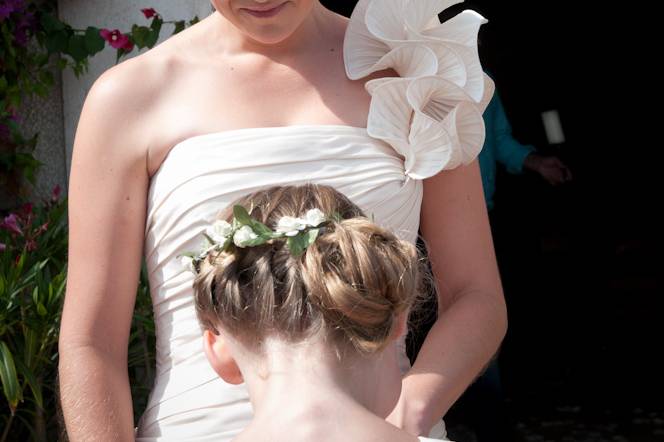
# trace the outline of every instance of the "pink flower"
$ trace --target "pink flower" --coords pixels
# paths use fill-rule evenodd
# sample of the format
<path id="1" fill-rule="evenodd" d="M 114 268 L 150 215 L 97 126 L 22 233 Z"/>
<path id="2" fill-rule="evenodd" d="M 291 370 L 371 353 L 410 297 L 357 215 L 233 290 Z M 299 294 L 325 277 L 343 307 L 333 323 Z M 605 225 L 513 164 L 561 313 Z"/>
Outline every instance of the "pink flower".
<path id="1" fill-rule="evenodd" d="M 26 5 L 24 0 L 5 0 L 0 2 L 0 21 L 2 21 L 10 16 L 10 14 L 14 12 L 18 12 L 24 9 Z"/>
<path id="2" fill-rule="evenodd" d="M 0 225 L 0 227 L 7 229 L 11 232 L 16 233 L 20 235 L 24 235 L 20 228 L 18 224 L 18 220 L 17 215 L 13 213 L 5 217 L 3 221 Z"/>
<path id="3" fill-rule="evenodd" d="M 2 251 L 6 250 L 6 245 L 4 243 L 0 243 L 0 251 Z"/>
<path id="4" fill-rule="evenodd" d="M 33 12 L 29 11 L 24 11 L 23 13 L 16 22 L 14 34 L 14 38 L 17 44 L 24 47 L 28 44 L 29 38 L 38 28 L 38 21 L 35 16 Z"/>
<path id="5" fill-rule="evenodd" d="M 157 13 L 155 9 L 151 8 L 144 8 L 140 10 L 144 15 L 146 19 L 148 19 L 156 15 L 157 15 Z"/>
<path id="6" fill-rule="evenodd" d="M 33 210 L 33 205 L 31 202 L 27 202 L 21 206 L 21 212 L 25 214 L 26 216 L 31 214 Z"/>
<path id="7" fill-rule="evenodd" d="M 126 50 L 128 52 L 132 50 L 134 46 L 133 42 L 131 42 L 128 38 L 126 42 L 122 47 L 122 49 Z"/>
<path id="8" fill-rule="evenodd" d="M 51 198 L 52 201 L 54 202 L 58 200 L 60 196 L 61 192 L 61 188 L 59 184 L 58 184 L 56 185 L 55 185 L 52 191 Z"/>
<path id="9" fill-rule="evenodd" d="M 37 249 L 37 245 L 35 240 L 31 239 L 26 242 L 26 249 L 29 251 L 34 251 Z"/>
<path id="10" fill-rule="evenodd" d="M 117 29 L 111 30 L 104 28 L 100 30 L 100 34 L 103 39 L 110 43 L 113 48 L 119 49 L 121 48 L 130 51 L 133 47 L 133 43 L 129 40 L 128 36 L 123 33 Z"/>
<path id="11" fill-rule="evenodd" d="M 16 44 L 22 47 L 26 47 L 28 43 L 29 39 L 29 29 L 25 27 L 23 27 L 17 26 L 14 32 L 14 40 Z"/>
<path id="12" fill-rule="evenodd" d="M 35 236 L 36 236 L 43 232 L 47 230 L 49 222 L 47 221 L 39 227 L 37 231 L 35 232 Z"/>
<path id="13" fill-rule="evenodd" d="M 8 5 L 4 4 L 0 4 L 0 21 L 3 21 L 9 17 L 12 12 L 14 12 L 12 7 Z"/>

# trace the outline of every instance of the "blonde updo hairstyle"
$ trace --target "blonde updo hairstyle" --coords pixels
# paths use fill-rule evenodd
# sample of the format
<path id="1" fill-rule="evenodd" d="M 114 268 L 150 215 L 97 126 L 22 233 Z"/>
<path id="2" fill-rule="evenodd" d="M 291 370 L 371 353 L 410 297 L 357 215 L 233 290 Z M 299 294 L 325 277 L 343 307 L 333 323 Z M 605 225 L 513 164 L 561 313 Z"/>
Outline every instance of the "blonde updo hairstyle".
<path id="1" fill-rule="evenodd" d="M 230 222 L 232 218 L 232 205 L 239 204 L 250 210 L 250 216 L 273 229 L 282 216 L 302 217 L 309 209 L 318 208 L 327 215 L 338 213 L 340 220 L 329 222 L 316 239 L 299 258 L 292 255 L 283 240 L 275 240 L 269 244 L 211 253 L 201 262 L 194 283 L 196 312 L 202 327 L 216 333 L 219 326 L 245 345 L 258 349 L 266 336 L 276 336 L 289 342 L 299 342 L 312 336 L 320 335 L 332 341 L 337 350 L 352 349 L 363 354 L 371 354 L 383 349 L 393 335 L 399 315 L 409 310 L 422 290 L 422 264 L 415 246 L 374 223 L 350 200 L 329 186 L 309 184 L 298 186 L 278 186 L 256 192 L 236 200 L 218 217 Z"/>

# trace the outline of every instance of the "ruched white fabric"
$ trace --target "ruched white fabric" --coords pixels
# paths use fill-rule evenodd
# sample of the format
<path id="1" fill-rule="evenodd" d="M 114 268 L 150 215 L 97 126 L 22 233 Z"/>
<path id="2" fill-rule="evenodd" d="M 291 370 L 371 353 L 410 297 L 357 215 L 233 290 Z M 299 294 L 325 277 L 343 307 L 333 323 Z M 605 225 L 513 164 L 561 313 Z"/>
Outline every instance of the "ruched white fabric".
<path id="1" fill-rule="evenodd" d="M 468 164 L 477 157 L 484 143 L 484 124 L 482 116 L 494 92 L 494 82 L 482 71 L 477 48 L 477 36 L 481 25 L 488 21 L 478 13 L 468 10 L 441 24 L 438 13 L 461 0 L 360 0 L 353 11 L 344 41 L 344 59 L 347 76 L 352 79 L 358 79 L 380 70 L 392 68 L 400 77 L 386 77 L 366 82 L 366 89 L 372 96 L 367 131 L 370 136 L 386 141 L 405 158 L 405 174 L 415 179 L 425 179 L 443 170 Z"/>
<path id="2" fill-rule="evenodd" d="M 379 223 L 394 231 L 399 237 L 415 243 L 418 231 L 424 178 L 471 161 L 478 153 L 485 134 L 481 114 L 492 93 L 492 82 L 486 78 L 476 57 L 477 28 L 485 19 L 468 11 L 441 25 L 435 14 L 454 2 L 426 0 L 360 0 L 350 20 L 344 43 L 344 60 L 349 78 L 356 79 L 390 66 L 402 76 L 369 81 L 365 84 L 372 97 L 367 128 L 342 125 L 299 125 L 234 129 L 189 137 L 173 146 L 150 181 L 144 246 L 156 327 L 156 381 L 137 429 L 137 442 L 192 441 L 229 441 L 249 423 L 252 413 L 245 385 L 228 385 L 210 368 L 202 348 L 202 331 L 196 319 L 192 291 L 193 276 L 176 257 L 182 252 L 196 250 L 201 242 L 201 232 L 215 220 L 219 212 L 237 198 L 268 186 L 310 183 L 328 184 L 346 195 Z M 402 372 L 409 368 L 403 338 L 398 344 Z M 443 439 L 445 432 L 442 420 L 429 436 Z"/>

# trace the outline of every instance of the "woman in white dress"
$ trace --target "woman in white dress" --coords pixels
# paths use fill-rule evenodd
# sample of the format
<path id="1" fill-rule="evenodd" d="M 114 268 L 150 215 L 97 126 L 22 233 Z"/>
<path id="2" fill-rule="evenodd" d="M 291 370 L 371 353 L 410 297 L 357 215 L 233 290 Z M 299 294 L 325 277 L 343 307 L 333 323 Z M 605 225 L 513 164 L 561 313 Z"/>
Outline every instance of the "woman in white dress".
<path id="1" fill-rule="evenodd" d="M 252 421 L 232 442 L 301 442 L 371 441 L 418 442 L 416 437 L 384 420 L 398 401 L 401 375 L 397 366 L 389 363 L 390 344 L 405 332 L 408 314 L 422 291 L 425 266 L 414 244 L 373 223 L 356 205 L 331 187 L 308 184 L 300 186 L 277 186 L 255 192 L 232 202 L 206 230 L 207 242 L 190 257 L 183 257 L 195 277 L 193 285 L 197 316 L 202 328 L 205 353 L 216 373 L 229 384 L 246 383 L 254 413 Z"/>
<path id="2" fill-rule="evenodd" d="M 484 129 L 481 115 L 494 90 L 478 64 L 476 37 L 484 18 L 468 10 L 441 25 L 436 15 L 455 0 L 360 0 L 349 20 L 324 8 L 317 0 L 214 0 L 216 12 L 149 51 L 111 68 L 95 82 L 84 104 L 74 142 L 69 191 L 70 234 L 68 282 L 60 338 L 60 381 L 63 412 L 70 440 L 119 441 L 134 440 L 133 413 L 126 367 L 128 335 L 142 255 L 147 261 L 157 337 L 157 377 L 136 433 L 138 441 L 228 441 L 250 422 L 252 413 L 246 386 L 224 383 L 209 366 L 200 348 L 201 330 L 196 320 L 191 288 L 192 278 L 177 262 L 176 255 L 197 245 L 198 233 L 215 219 L 217 210 L 244 194 L 274 185 L 316 182 L 334 187 L 401 238 L 415 243 L 419 227 L 429 248 L 439 296 L 439 317 L 411 368 L 401 339 L 392 356 L 404 374 L 400 398 L 387 420 L 415 435 L 445 436 L 442 416 L 494 355 L 506 331 L 506 311 L 492 244 L 476 157 L 483 143 Z"/>

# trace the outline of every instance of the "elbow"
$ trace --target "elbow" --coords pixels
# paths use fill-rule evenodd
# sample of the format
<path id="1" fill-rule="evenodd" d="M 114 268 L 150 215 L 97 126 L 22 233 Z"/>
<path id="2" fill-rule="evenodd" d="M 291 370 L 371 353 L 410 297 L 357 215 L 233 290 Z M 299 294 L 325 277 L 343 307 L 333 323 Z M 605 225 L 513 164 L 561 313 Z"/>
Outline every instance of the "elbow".
<path id="1" fill-rule="evenodd" d="M 497 344 L 497 349 L 501 345 L 506 336 L 508 328 L 508 312 L 505 299 L 501 292 L 501 293 L 496 304 L 495 313 L 496 328 Z"/>

